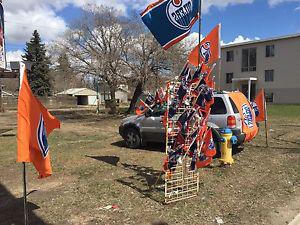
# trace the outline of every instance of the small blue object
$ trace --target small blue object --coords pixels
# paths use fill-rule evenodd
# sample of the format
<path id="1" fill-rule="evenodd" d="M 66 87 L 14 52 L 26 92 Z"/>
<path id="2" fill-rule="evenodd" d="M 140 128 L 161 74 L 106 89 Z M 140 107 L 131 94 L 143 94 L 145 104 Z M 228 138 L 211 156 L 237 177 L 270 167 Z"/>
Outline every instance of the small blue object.
<path id="1" fill-rule="evenodd" d="M 230 142 L 234 145 L 237 144 L 238 140 L 236 136 L 232 136 L 230 141 L 232 141 Z"/>
<path id="2" fill-rule="evenodd" d="M 232 134 L 232 130 L 228 128 L 223 128 L 225 129 L 221 129 L 220 132 L 222 134 Z"/>
<path id="3" fill-rule="evenodd" d="M 226 139 L 222 137 L 221 139 L 220 137 L 220 142 L 224 143 L 226 140 Z"/>

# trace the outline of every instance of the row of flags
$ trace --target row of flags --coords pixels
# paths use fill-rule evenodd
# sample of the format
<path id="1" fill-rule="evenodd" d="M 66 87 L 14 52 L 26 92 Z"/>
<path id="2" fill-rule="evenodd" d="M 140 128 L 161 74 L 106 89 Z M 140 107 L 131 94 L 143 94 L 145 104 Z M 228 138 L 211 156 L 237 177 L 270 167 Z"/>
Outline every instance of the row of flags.
<path id="1" fill-rule="evenodd" d="M 169 109 L 166 113 L 164 119 L 164 125 L 168 128 L 170 124 L 166 121 L 172 120 L 179 108 L 183 108 L 188 104 L 186 111 L 181 114 L 175 125 L 180 129 L 175 138 L 175 141 L 168 151 L 168 157 L 164 166 L 165 170 L 171 170 L 182 156 L 188 154 L 192 159 L 191 169 L 202 167 L 210 164 L 213 157 L 216 153 L 212 137 L 212 130 L 207 127 L 207 122 L 210 112 L 210 106 L 214 103 L 213 92 L 215 83 L 211 74 L 218 59 L 220 59 L 220 32 L 221 26 L 219 23 L 191 52 L 185 65 L 178 79 L 180 85 L 176 93 L 170 94 L 163 99 L 169 105 Z M 166 50 L 188 36 L 192 28 L 199 16 L 199 8 L 200 0 L 158 0 L 147 7 L 141 15 L 143 21 L 153 35 L 163 48 Z M 146 100 L 141 102 L 136 111 L 137 114 L 141 114 L 160 103 L 149 96 Z M 190 71 L 193 66 L 198 69 L 193 73 Z M 150 104 L 148 99 L 153 99 Z"/>

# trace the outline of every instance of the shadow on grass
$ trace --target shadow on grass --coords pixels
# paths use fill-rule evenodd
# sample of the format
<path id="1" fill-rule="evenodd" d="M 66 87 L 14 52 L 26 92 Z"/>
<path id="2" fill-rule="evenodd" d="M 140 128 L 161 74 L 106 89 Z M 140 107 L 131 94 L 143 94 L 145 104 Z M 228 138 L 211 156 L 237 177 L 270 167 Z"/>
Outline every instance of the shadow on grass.
<path id="1" fill-rule="evenodd" d="M 145 197 L 149 198 L 154 201 L 161 203 L 164 201 L 164 188 L 159 187 L 164 184 L 164 180 L 162 178 L 163 173 L 150 167 L 140 166 L 140 165 L 121 163 L 122 167 L 126 170 L 130 170 L 135 172 L 135 175 L 134 175 L 127 177 L 117 179 L 116 181 L 124 185 L 129 187 L 140 193 Z"/>
<path id="2" fill-rule="evenodd" d="M 118 166 L 126 170 L 132 170 L 135 174 L 131 176 L 122 178 L 116 179 L 116 181 L 137 191 L 145 197 L 147 197 L 157 202 L 161 203 L 163 200 L 164 188 L 157 188 L 161 185 L 164 184 L 164 180 L 162 178 L 163 173 L 150 167 L 147 167 L 133 164 L 119 163 L 119 157 L 115 156 L 85 156 L 114 166 Z"/>
<path id="3" fill-rule="evenodd" d="M 119 162 L 120 158 L 116 156 L 90 156 L 86 155 L 86 157 L 87 157 L 100 161 L 110 164 L 110 165 L 117 166 L 118 162 Z"/>
<path id="4" fill-rule="evenodd" d="M 139 148 L 138 149 L 138 150 L 155 151 L 160 152 L 164 152 L 165 150 L 165 144 L 163 143 L 146 143 L 148 144 Z M 123 148 L 127 148 L 124 140 L 120 141 L 119 141 L 111 143 L 112 146 Z M 128 149 L 135 150 L 135 149 L 128 148 Z"/>
<path id="5" fill-rule="evenodd" d="M 0 200 L 1 198 L 0 205 L 0 224 L 3 225 L 7 225 L 16 224 L 14 225 L 24 224 L 23 198 L 16 198 L 3 186 L 5 185 L 0 184 Z M 48 224 L 36 215 L 33 211 L 34 210 L 41 208 L 34 203 L 28 202 L 27 201 L 28 220 L 28 224 L 42 225 L 47 224 Z"/>

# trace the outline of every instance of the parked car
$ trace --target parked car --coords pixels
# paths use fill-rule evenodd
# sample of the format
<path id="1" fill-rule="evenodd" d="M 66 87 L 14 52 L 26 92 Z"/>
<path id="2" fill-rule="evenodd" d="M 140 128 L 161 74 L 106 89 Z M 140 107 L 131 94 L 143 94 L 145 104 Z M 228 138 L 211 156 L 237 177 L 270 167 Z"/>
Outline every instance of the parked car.
<path id="1" fill-rule="evenodd" d="M 148 110 L 144 115 L 137 116 L 137 115 L 128 117 L 123 120 L 119 128 L 119 133 L 125 141 L 127 147 L 132 148 L 136 148 L 147 145 L 147 143 L 156 142 L 164 143 L 166 139 L 165 129 L 162 123 L 162 121 L 164 114 L 164 109 L 159 108 L 152 111 Z M 227 127 L 231 129 L 234 135 L 238 136 L 238 142 L 235 148 L 244 143 L 245 135 L 242 131 L 242 122 L 241 117 L 237 108 L 233 100 L 229 97 L 228 92 L 214 92 L 214 103 L 211 107 L 211 114 L 208 121 L 208 125 L 212 128 L 213 133 L 213 137 L 216 145 L 217 151 L 221 152 L 220 151 L 219 139 L 221 138 L 219 131 L 221 129 Z"/>

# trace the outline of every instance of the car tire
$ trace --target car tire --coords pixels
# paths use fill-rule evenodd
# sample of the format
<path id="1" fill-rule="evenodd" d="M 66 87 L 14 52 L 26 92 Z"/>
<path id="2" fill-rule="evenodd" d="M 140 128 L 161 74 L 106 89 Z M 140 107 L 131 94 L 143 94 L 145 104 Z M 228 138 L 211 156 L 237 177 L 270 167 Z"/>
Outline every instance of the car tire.
<path id="1" fill-rule="evenodd" d="M 133 128 L 129 128 L 125 130 L 124 140 L 125 140 L 126 145 L 128 148 L 132 148 L 135 149 L 140 147 L 141 145 L 141 140 L 139 132 L 138 133 L 137 129 Z"/>

